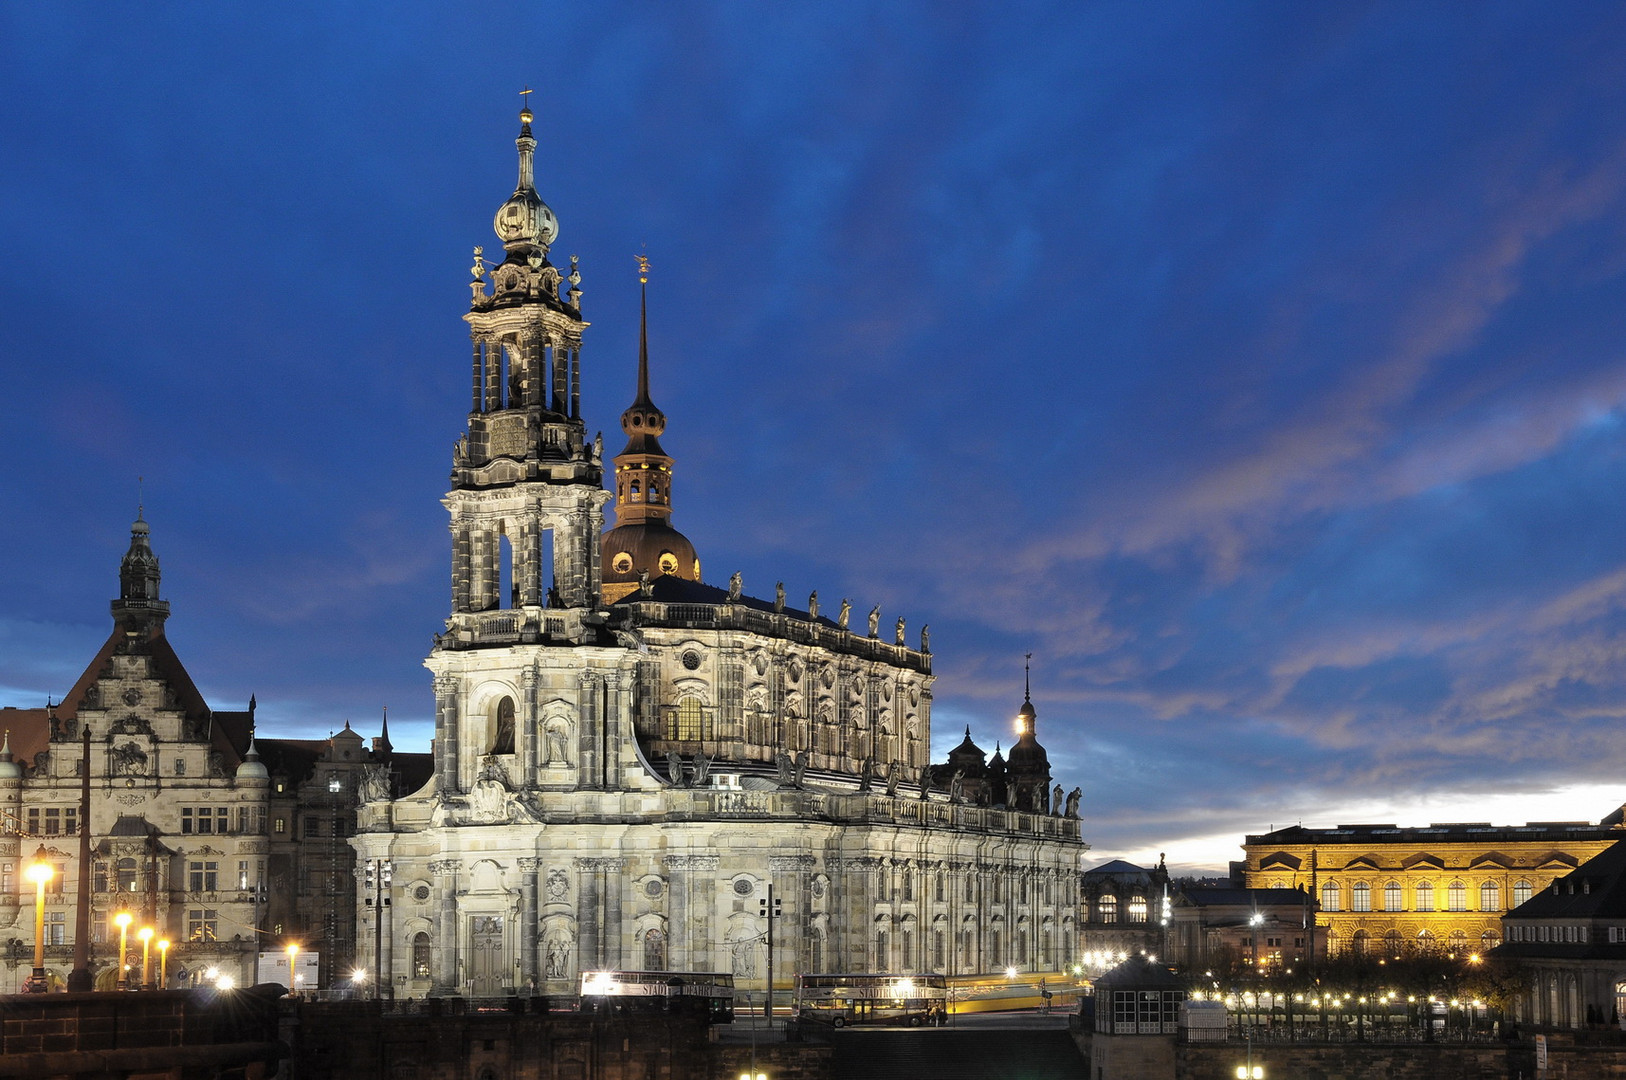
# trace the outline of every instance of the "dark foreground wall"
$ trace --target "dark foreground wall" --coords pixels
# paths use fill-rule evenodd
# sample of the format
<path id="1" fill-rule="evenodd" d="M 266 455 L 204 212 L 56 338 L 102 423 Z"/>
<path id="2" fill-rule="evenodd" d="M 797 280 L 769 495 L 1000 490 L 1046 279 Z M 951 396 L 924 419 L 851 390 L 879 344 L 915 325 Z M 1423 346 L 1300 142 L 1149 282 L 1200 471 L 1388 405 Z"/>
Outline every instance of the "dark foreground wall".
<path id="1" fill-rule="evenodd" d="M 257 1080 L 275 1071 L 279 1057 L 276 992 L 235 991 L 226 993 L 191 991 L 0 995 L 0 1078 L 78 1077 L 114 1080 L 134 1074 L 170 1080 Z"/>
<path id="2" fill-rule="evenodd" d="M 601 1014 L 535 1011 L 516 1002 L 513 1010 L 473 1011 L 455 998 L 422 1003 L 425 1012 L 397 1012 L 377 1002 L 301 1004 L 284 1032 L 293 1048 L 293 1080 L 708 1080 L 737 1077 L 750 1066 L 751 1047 L 713 1044 L 704 1012 Z M 780 1080 L 830 1080 L 829 1047 L 780 1043 L 756 1048 L 756 1069 Z"/>

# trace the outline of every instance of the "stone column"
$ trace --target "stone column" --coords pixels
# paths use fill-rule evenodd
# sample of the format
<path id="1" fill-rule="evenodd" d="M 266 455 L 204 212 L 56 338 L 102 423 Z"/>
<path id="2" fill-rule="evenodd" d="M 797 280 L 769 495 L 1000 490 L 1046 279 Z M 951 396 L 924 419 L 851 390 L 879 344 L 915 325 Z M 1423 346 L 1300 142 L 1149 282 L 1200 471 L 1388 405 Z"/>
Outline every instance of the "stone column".
<path id="1" fill-rule="evenodd" d="M 452 525 L 453 548 L 452 555 L 452 609 L 455 614 L 471 610 L 471 539 L 469 530 L 459 522 L 454 521 Z"/>
<path id="2" fill-rule="evenodd" d="M 599 911 L 601 901 L 599 859 L 580 858 L 575 860 L 579 888 L 577 920 L 579 930 L 576 965 L 578 973 L 603 968 L 602 944 Z"/>
<path id="3" fill-rule="evenodd" d="M 608 672 L 604 674 L 605 696 L 599 751 L 600 759 L 599 785 L 605 790 L 615 790 L 620 783 L 619 749 L 626 734 L 629 719 L 627 715 L 630 695 L 626 686 L 627 680 L 621 672 Z"/>
<path id="4" fill-rule="evenodd" d="M 568 349 L 570 368 L 570 414 L 573 419 L 580 419 L 580 346 L 573 346 Z"/>
<path id="5" fill-rule="evenodd" d="M 481 411 L 483 402 L 483 356 L 481 339 L 477 336 L 471 336 L 472 350 L 472 390 L 471 413 L 477 413 Z"/>
<path id="6" fill-rule="evenodd" d="M 437 879 L 439 918 L 433 937 L 432 962 L 433 986 L 430 994 L 436 996 L 448 996 L 460 994 L 463 981 L 459 953 L 460 920 L 457 904 L 457 879 L 459 864 L 456 859 L 435 861 L 429 864 L 429 870 Z"/>
<path id="7" fill-rule="evenodd" d="M 442 675 L 434 679 L 436 701 L 435 752 L 435 767 L 438 794 L 443 800 L 460 792 L 459 769 L 459 713 L 457 696 L 460 682 L 455 676 Z"/>
<path id="8" fill-rule="evenodd" d="M 501 408 L 501 362 L 502 348 L 499 342 L 494 339 L 486 339 L 484 373 L 485 377 L 484 412 L 491 412 Z"/>
<path id="9" fill-rule="evenodd" d="M 520 537 L 515 552 L 515 575 L 520 584 L 520 599 L 523 606 L 541 606 L 544 586 L 542 582 L 542 563 L 540 543 L 540 525 L 534 514 L 528 514 L 520 526 Z"/>
<path id="10" fill-rule="evenodd" d="M 583 789 L 598 789 L 599 747 L 603 708 L 598 676 L 585 672 L 578 676 L 577 771 L 577 787 Z"/>
<path id="11" fill-rule="evenodd" d="M 554 412 L 563 413 L 567 412 L 568 386 L 568 345 L 562 341 L 558 341 L 553 350 L 553 382 L 551 407 Z"/>
<path id="12" fill-rule="evenodd" d="M 539 753 L 540 745 L 545 736 L 540 727 L 538 696 L 538 675 L 534 666 L 528 666 L 522 671 L 521 678 L 523 704 L 520 723 L 516 723 L 516 737 L 522 741 L 516 749 L 520 751 L 524 772 L 523 777 L 515 778 L 521 790 L 528 789 L 535 784 L 539 765 Z"/>
<path id="13" fill-rule="evenodd" d="M 698 971 L 706 969 L 692 966 L 688 919 L 689 855 L 668 855 L 665 860 L 668 902 L 668 966 L 675 971 Z"/>
<path id="14" fill-rule="evenodd" d="M 605 967 L 615 971 L 626 966 L 622 959 L 625 953 L 623 918 L 624 891 L 626 860 L 617 858 L 600 859 L 604 872 L 605 889 L 604 895 L 603 951 Z"/>
<path id="15" fill-rule="evenodd" d="M 782 902 L 782 916 L 774 928 L 777 935 L 776 945 L 785 961 L 781 966 L 782 973 L 811 970 L 811 943 L 810 878 L 817 861 L 810 855 L 769 856 L 769 870 L 775 886 L 775 894 Z"/>
<path id="16" fill-rule="evenodd" d="M 520 954 L 520 985 L 534 988 L 542 984 L 541 973 L 538 964 L 538 937 L 539 933 L 538 904 L 538 872 L 540 860 L 534 857 L 520 857 L 518 861 L 521 877 Z"/>

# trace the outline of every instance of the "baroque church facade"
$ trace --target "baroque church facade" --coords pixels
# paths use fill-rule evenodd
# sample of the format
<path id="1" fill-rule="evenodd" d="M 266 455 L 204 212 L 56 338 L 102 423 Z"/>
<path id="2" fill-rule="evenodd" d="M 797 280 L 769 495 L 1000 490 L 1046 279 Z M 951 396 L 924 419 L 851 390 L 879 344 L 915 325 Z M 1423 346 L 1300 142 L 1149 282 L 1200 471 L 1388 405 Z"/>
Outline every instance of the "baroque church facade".
<path id="1" fill-rule="evenodd" d="M 363 802 L 353 843 L 359 861 L 391 863 L 388 905 L 357 881 L 358 941 L 365 959 L 375 939 L 384 944 L 375 969 L 397 993 L 484 996 L 515 992 L 573 993 L 581 972 L 620 969 L 732 972 L 744 989 L 763 987 L 771 933 L 780 986 L 795 972 L 1060 970 L 1073 961 L 1082 841 L 1076 796 L 1054 786 L 1029 699 L 1018 716 L 1019 740 L 991 783 L 980 751 L 940 766 L 929 761 L 933 665 L 926 631 L 911 645 L 901 618 L 883 632 L 878 608 L 855 628 L 848 601 L 822 614 L 816 592 L 803 607 L 747 595 L 738 573 L 722 588 L 702 581 L 699 553 L 671 524 L 673 460 L 660 443 L 667 421 L 650 396 L 647 338 L 641 331 L 636 398 L 620 419 L 627 442 L 606 489 L 602 438 L 587 439 L 579 395 L 584 322 L 576 261 L 565 275 L 547 259 L 559 226 L 533 185 L 534 141 L 528 111 L 521 113 L 518 186 L 494 219 L 506 256 L 490 267 L 476 248 L 469 313 L 472 391 L 466 433 L 455 445 L 450 491 L 451 611 L 428 659 L 436 698 L 432 778 L 411 795 Z M 605 509 L 614 501 L 616 526 L 605 532 Z"/>

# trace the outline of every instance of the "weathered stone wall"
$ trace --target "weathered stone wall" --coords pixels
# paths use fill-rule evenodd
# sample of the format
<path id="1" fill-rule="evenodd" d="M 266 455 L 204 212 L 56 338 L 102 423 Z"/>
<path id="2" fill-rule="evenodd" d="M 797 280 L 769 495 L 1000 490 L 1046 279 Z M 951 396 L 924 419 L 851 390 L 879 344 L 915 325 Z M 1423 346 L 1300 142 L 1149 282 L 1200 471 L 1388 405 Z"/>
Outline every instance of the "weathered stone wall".
<path id="1" fill-rule="evenodd" d="M 246 992 L 218 996 L 195 992 L 158 991 L 141 993 L 28 994 L 0 996 L 0 1077 L 85 1076 L 119 1076 L 135 1072 L 172 1078 L 213 1077 L 230 1070 L 249 1078 L 265 1075 L 277 1060 L 277 1007 L 274 999 Z"/>
<path id="2" fill-rule="evenodd" d="M 610 1015 L 524 1011 L 517 1001 L 513 1012 L 469 1012 L 461 999 L 426 1002 L 424 1013 L 383 1012 L 378 1002 L 302 1004 L 289 1033 L 299 1080 L 477 1080 L 486 1073 L 509 1080 L 708 1080 L 719 1076 L 734 1077 L 750 1068 L 752 1047 L 712 1043 L 704 1014 L 683 1011 Z M 829 1080 L 829 1047 L 801 1044 L 763 1044 L 755 1049 L 757 1069 L 779 1080 Z"/>

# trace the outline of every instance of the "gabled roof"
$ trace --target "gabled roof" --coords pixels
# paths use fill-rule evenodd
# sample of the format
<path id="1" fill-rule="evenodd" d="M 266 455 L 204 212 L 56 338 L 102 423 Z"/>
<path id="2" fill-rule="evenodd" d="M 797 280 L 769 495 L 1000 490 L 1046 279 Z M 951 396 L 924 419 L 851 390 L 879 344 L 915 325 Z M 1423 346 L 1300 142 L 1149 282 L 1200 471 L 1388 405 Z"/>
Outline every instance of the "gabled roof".
<path id="1" fill-rule="evenodd" d="M 1304 861 L 1284 851 L 1278 851 L 1262 857 L 1260 864 L 1261 870 L 1275 869 L 1280 868 L 1295 870 L 1301 869 Z"/>
<path id="2" fill-rule="evenodd" d="M 1113 860 L 1084 872 L 1088 875 L 1141 875 L 1150 876 L 1150 871 L 1142 867 L 1123 860 Z"/>

